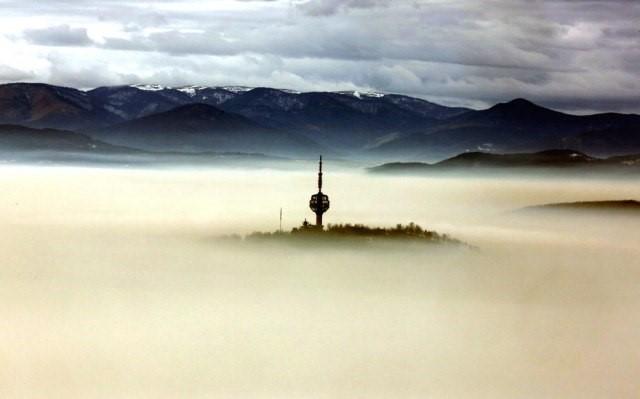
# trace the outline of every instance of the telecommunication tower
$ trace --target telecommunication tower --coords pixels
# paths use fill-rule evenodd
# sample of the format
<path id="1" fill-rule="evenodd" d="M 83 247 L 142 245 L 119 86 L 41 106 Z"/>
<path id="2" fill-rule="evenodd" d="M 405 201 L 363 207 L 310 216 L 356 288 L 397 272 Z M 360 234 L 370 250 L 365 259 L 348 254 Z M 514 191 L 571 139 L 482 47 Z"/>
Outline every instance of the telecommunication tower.
<path id="1" fill-rule="evenodd" d="M 323 224 L 323 214 L 329 209 L 330 205 L 329 198 L 326 194 L 322 193 L 322 175 L 323 177 L 322 168 L 322 156 L 320 156 L 319 166 L 318 181 L 318 193 L 312 195 L 309 204 L 311 209 L 316 215 L 316 227 L 322 228 Z"/>

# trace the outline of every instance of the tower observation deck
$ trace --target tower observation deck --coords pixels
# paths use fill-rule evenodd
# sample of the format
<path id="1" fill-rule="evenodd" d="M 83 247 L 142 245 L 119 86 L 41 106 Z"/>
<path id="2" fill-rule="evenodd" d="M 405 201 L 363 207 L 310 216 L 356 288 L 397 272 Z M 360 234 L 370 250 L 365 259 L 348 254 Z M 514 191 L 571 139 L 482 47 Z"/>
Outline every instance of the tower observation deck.
<path id="1" fill-rule="evenodd" d="M 319 166 L 318 181 L 318 193 L 312 195 L 309 204 L 311 209 L 316 215 L 316 227 L 322 228 L 323 224 L 323 214 L 329 209 L 330 205 L 329 198 L 326 194 L 322 193 L 322 182 L 323 184 L 322 175 L 323 177 L 322 168 L 322 156 L 320 156 Z"/>

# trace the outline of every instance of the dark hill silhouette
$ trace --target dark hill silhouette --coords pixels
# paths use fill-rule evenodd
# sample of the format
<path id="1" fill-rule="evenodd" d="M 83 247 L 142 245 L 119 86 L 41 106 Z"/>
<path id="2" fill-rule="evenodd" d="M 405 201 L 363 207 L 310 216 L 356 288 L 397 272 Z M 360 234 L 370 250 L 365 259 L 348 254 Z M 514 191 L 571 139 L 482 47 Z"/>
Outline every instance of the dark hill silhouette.
<path id="1" fill-rule="evenodd" d="M 599 156 L 606 156 L 612 153 L 640 153 L 640 128 L 637 126 L 626 126 L 622 126 L 605 128 L 586 131 L 575 136 L 566 139 L 565 144 Z"/>
<path id="2" fill-rule="evenodd" d="M 367 169 L 371 172 L 399 174 L 414 173 L 436 173 L 450 171 L 499 170 L 518 169 L 574 170 L 605 171 L 613 172 L 622 171 L 640 173 L 640 155 L 615 157 L 603 159 L 590 156 L 578 151 L 572 150 L 557 149 L 531 153 L 497 154 L 493 153 L 473 152 L 463 153 L 434 164 L 415 162 L 401 162 L 389 163 Z"/>
<path id="3" fill-rule="evenodd" d="M 0 125 L 0 153 L 10 153 L 14 155 L 20 152 L 50 151 L 63 152 L 84 152 L 106 154 L 138 153 L 133 149 L 112 145 L 94 139 L 86 135 L 74 132 L 52 129 L 38 129 L 21 126 L 11 125 Z"/>
<path id="4" fill-rule="evenodd" d="M 87 94 L 93 103 L 97 106 L 109 111 L 119 118 L 119 122 L 140 118 L 155 113 L 167 111 L 190 102 L 189 97 L 184 93 L 177 91 L 173 91 L 169 94 L 156 91 L 142 90 L 138 88 L 130 86 L 113 86 L 109 87 L 100 87 L 87 92 Z"/>
<path id="5" fill-rule="evenodd" d="M 634 154 L 618 156 L 613 156 L 606 159 L 607 162 L 614 164 L 622 164 L 630 166 L 640 166 L 640 153 L 638 154 Z"/>
<path id="6" fill-rule="evenodd" d="M 401 137 L 383 144 L 372 150 L 373 154 L 388 157 L 401 157 L 415 159 L 433 157 L 447 157 L 464 151 L 521 152 L 539 151 L 550 148 L 576 148 L 589 150 L 598 145 L 602 155 L 609 155 L 626 151 L 635 152 L 640 141 L 640 116 L 609 113 L 583 116 L 571 115 L 545 108 L 523 99 L 517 99 L 509 102 L 498 104 L 486 110 L 469 112 L 446 120 L 423 132 Z M 598 136 L 599 140 L 590 139 L 590 131 L 624 129 L 624 134 L 608 135 L 604 132 Z M 624 150 L 625 144 L 620 143 L 629 143 L 628 149 Z"/>
<path id="7" fill-rule="evenodd" d="M 94 136 L 114 144 L 130 146 L 147 150 L 161 151 L 196 152 L 211 151 L 222 152 L 226 151 L 263 152 L 273 154 L 301 154 L 316 153 L 322 149 L 311 140 L 286 132 L 265 128 L 242 116 L 224 111 L 206 104 L 190 104 L 167 111 L 155 114 L 93 132 Z"/>
<path id="8" fill-rule="evenodd" d="M 592 212 L 605 212 L 609 213 L 614 212 L 623 213 L 626 215 L 633 214 L 640 217 L 640 201 L 632 200 L 606 200 L 604 201 L 589 201 L 562 203 L 556 203 L 532 206 L 521 209 L 520 212 L 547 211 L 576 211 L 581 213 Z"/>
<path id="9" fill-rule="evenodd" d="M 558 167 L 590 164 L 599 160 L 580 152 L 572 150 L 547 150 L 534 153 L 504 154 L 497 154 L 477 152 L 464 153 L 440 162 L 436 165 L 439 167 L 462 167 L 466 168 L 481 167 Z"/>
<path id="10" fill-rule="evenodd" d="M 267 88 L 255 88 L 220 105 L 223 109 L 243 115 L 266 126 L 300 132 L 308 137 L 329 147 L 359 149 L 373 142 L 378 138 L 391 132 L 413 132 L 422 130 L 436 122 L 423 107 L 419 112 L 412 108 L 419 108 L 417 104 L 400 106 L 391 101 L 384 100 L 387 97 L 356 96 L 352 94 L 321 92 L 297 93 Z"/>
<path id="11" fill-rule="evenodd" d="M 399 224 L 392 228 L 372 227 L 360 224 L 329 224 L 325 229 L 304 225 L 287 232 L 264 233 L 258 232 L 250 234 L 243 239 L 248 242 L 262 242 L 292 244 L 300 244 L 308 247 L 312 242 L 314 246 L 321 245 L 332 247 L 345 247 L 352 246 L 356 248 L 365 245 L 377 248 L 384 244 L 409 244 L 428 245 L 439 244 L 459 246 L 469 248 L 466 244 L 445 234 L 441 234 L 430 230 L 424 229 L 412 222 L 407 225 Z"/>
<path id="12" fill-rule="evenodd" d="M 518 98 L 505 103 L 499 103 L 484 111 L 470 113 L 467 117 L 463 116 L 456 119 L 458 121 L 470 121 L 484 123 L 499 123 L 497 124 L 510 123 L 516 125 L 524 124 L 537 125 L 552 125 L 575 122 L 580 117 L 552 110 L 538 105 L 528 100 L 522 98 Z"/>
<path id="13" fill-rule="evenodd" d="M 93 103 L 115 114 L 123 120 L 132 120 L 156 113 L 167 111 L 182 105 L 199 103 L 217 106 L 239 94 L 222 88 L 196 87 L 168 88 L 155 88 L 151 90 L 145 86 L 105 86 L 88 91 L 87 94 Z"/>
<path id="14" fill-rule="evenodd" d="M 402 95 L 392 94 L 388 94 L 383 97 L 384 101 L 389 102 L 403 109 L 431 118 L 439 120 L 445 120 L 471 111 L 470 109 L 461 107 L 450 107 L 437 104 L 421 99 Z"/>
<path id="15" fill-rule="evenodd" d="M 0 124 L 11 124 L 43 128 L 76 129 L 104 125 L 118 121 L 118 117 L 92 103 L 91 99 L 82 91 L 70 88 L 41 84 L 16 83 L 0 85 Z"/>
<path id="16" fill-rule="evenodd" d="M 242 130 L 261 129 L 262 127 L 242 116 L 227 112 L 206 104 L 190 104 L 177 107 L 164 112 L 157 113 L 110 127 L 109 130 L 118 131 L 130 131 L 138 133 L 153 134 L 160 134 L 164 131 L 183 133 L 197 133 L 205 131 L 220 130 Z"/>

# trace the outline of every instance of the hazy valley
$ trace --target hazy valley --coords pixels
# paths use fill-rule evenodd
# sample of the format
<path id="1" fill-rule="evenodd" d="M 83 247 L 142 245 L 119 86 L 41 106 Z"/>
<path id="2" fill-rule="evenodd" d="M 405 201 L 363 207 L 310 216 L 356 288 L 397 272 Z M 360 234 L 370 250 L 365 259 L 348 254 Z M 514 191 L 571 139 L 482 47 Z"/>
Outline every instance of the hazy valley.
<path id="1" fill-rule="evenodd" d="M 215 239 L 224 234 L 277 230 L 279 208 L 283 208 L 285 230 L 310 217 L 307 195 L 314 189 L 314 162 L 291 171 L 200 169 L 173 170 L 3 166 L 0 170 L 0 182 L 5 193 L 0 200 L 2 284 L 0 352 L 5 370 L 0 376 L 0 394 L 5 397 L 124 397 L 298 397 L 300 392 L 313 392 L 312 397 L 349 398 L 366 391 L 368 397 L 394 397 L 402 386 L 402 396 L 523 397 L 632 397 L 637 391 L 637 295 L 640 218 L 597 213 L 589 215 L 567 212 L 532 218 L 513 212 L 527 206 L 552 203 L 640 197 L 640 188 L 624 180 L 466 177 L 381 177 L 327 166 L 325 187 L 333 202 L 326 223 L 355 222 L 384 226 L 413 222 L 459 238 L 477 247 L 473 250 L 432 249 L 417 251 L 401 246 L 383 251 L 320 247 L 242 246 Z"/>

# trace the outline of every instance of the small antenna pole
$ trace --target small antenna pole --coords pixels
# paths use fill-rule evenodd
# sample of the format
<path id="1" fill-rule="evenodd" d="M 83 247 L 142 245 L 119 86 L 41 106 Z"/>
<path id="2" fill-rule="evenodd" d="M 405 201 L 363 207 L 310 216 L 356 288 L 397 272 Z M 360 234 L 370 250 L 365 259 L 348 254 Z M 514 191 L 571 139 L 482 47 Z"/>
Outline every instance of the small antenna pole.
<path id="1" fill-rule="evenodd" d="M 280 208 L 280 221 L 279 230 L 281 234 L 282 232 L 282 208 Z"/>

